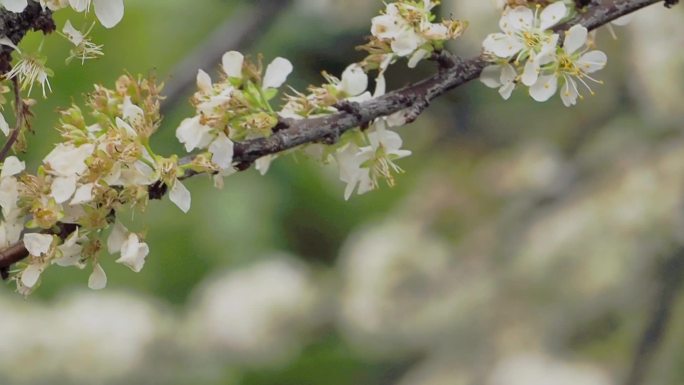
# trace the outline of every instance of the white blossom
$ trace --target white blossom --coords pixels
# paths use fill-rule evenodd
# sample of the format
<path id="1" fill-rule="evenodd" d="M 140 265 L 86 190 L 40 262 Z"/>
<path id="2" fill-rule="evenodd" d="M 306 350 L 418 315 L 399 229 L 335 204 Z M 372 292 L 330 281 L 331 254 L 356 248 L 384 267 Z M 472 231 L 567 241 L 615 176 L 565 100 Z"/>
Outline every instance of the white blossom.
<path id="1" fill-rule="evenodd" d="M 212 128 L 201 123 L 201 118 L 199 115 L 192 118 L 187 118 L 181 123 L 176 132 L 177 139 L 184 145 L 187 152 L 190 152 L 197 148 L 206 148 L 211 142 L 213 138 L 211 134 Z"/>
<path id="2" fill-rule="evenodd" d="M 171 187 L 169 194 L 169 199 L 179 208 L 185 213 L 189 211 L 191 204 L 191 195 L 189 190 L 182 184 L 180 180 L 176 180 Z"/>
<path id="3" fill-rule="evenodd" d="M 293 70 L 293 67 L 290 61 L 280 57 L 276 57 L 267 67 L 263 79 L 262 86 L 264 89 L 273 88 L 279 88 L 286 80 L 289 75 Z"/>
<path id="4" fill-rule="evenodd" d="M 107 284 L 107 278 L 106 274 L 104 270 L 99 263 L 94 265 L 93 271 L 89 277 L 88 284 L 89 288 L 93 290 L 100 290 L 105 288 Z"/>
<path id="5" fill-rule="evenodd" d="M 593 91 L 586 80 L 601 84 L 601 82 L 588 75 L 605 67 L 608 60 L 604 52 L 596 50 L 589 51 L 580 49 L 586 46 L 588 30 L 580 25 L 575 25 L 566 32 L 563 47 L 556 56 L 551 69 L 554 73 L 540 76 L 538 81 L 530 88 L 530 94 L 536 101 L 546 101 L 554 95 L 558 88 L 560 79 L 562 83 L 560 96 L 565 106 L 571 106 L 576 104 L 577 98 L 581 97 L 577 82 L 583 84 L 593 95 Z"/>
<path id="6" fill-rule="evenodd" d="M 30 255 L 35 256 L 41 256 L 47 254 L 53 241 L 53 236 L 51 235 L 35 233 L 29 233 L 25 234 L 23 238 L 24 244 Z"/>
<path id="7" fill-rule="evenodd" d="M 147 244 L 140 241 L 139 237 L 134 233 L 130 233 L 126 239 L 120 244 L 120 251 L 121 255 L 115 262 L 125 265 L 135 272 L 140 272 L 144 266 L 145 260 L 149 252 L 149 248 Z"/>
<path id="8" fill-rule="evenodd" d="M 510 64 L 507 63 L 499 65 L 491 65 L 483 69 L 479 80 L 488 87 L 493 88 L 498 88 L 499 92 L 503 99 L 509 99 L 515 87 L 515 83 L 517 76 L 517 70 Z"/>

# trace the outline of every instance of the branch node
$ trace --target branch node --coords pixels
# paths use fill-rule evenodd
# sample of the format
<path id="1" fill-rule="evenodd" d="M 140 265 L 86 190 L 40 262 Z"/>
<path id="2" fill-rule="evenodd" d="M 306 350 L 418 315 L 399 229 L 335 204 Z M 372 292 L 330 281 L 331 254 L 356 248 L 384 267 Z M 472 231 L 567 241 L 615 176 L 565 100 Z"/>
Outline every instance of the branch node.
<path id="1" fill-rule="evenodd" d="M 168 187 L 165 183 L 161 181 L 158 181 L 150 185 L 148 190 L 149 198 L 153 200 L 160 200 L 166 193 L 168 189 Z"/>

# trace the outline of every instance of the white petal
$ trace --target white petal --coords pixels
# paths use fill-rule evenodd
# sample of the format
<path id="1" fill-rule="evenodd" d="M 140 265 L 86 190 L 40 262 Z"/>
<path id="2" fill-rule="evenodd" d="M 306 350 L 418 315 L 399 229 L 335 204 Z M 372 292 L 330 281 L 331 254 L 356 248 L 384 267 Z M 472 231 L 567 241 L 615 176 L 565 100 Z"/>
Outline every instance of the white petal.
<path id="1" fill-rule="evenodd" d="M 19 48 L 7 37 L 5 36 L 1 37 L 0 38 L 0 45 L 8 46 L 12 48 L 18 52 L 20 52 Z"/>
<path id="2" fill-rule="evenodd" d="M 592 73 L 600 70 L 604 68 L 607 63 L 607 57 L 605 53 L 601 51 L 595 50 L 586 53 L 580 57 L 576 64 L 577 64 L 582 72 L 588 73 Z"/>
<path id="3" fill-rule="evenodd" d="M 534 12 L 530 9 L 526 7 L 522 6 L 518 6 L 507 13 L 507 21 L 513 30 L 527 30 L 533 27 L 534 21 Z"/>
<path id="4" fill-rule="evenodd" d="M 76 147 L 71 144 L 67 144 L 59 143 L 44 159 L 44 163 L 48 164 L 53 171 L 59 175 L 64 176 L 71 176 L 76 174 L 80 175 L 87 170 L 87 166 L 84 161 L 91 155 L 95 147 L 91 144 L 86 144 Z"/>
<path id="5" fill-rule="evenodd" d="M 368 77 L 359 64 L 352 64 L 346 68 L 341 77 L 341 90 L 345 92 L 349 96 L 356 96 L 365 92 L 368 86 Z"/>
<path id="6" fill-rule="evenodd" d="M 18 13 L 23 11 L 27 6 L 27 0 L 2 0 L 2 5 L 8 10 L 12 12 Z"/>
<path id="7" fill-rule="evenodd" d="M 128 236 L 128 231 L 120 222 L 116 222 L 107 240 L 107 244 L 108 252 L 112 254 L 119 252 Z"/>
<path id="8" fill-rule="evenodd" d="M 92 191 L 94 187 L 94 183 L 89 183 L 79 187 L 74 194 L 74 196 L 69 205 L 75 205 L 80 204 L 87 203 L 92 201 L 93 197 Z"/>
<path id="9" fill-rule="evenodd" d="M 84 35 L 71 24 L 70 20 L 67 20 L 63 28 L 62 32 L 66 35 L 70 42 L 76 46 L 78 46 L 82 43 L 84 39 Z"/>
<path id="10" fill-rule="evenodd" d="M 486 37 L 483 43 L 483 49 L 488 52 L 502 58 L 509 58 L 516 54 L 523 48 L 523 44 L 518 40 L 508 35 L 500 33 L 494 33 L 496 34 L 491 34 Z"/>
<path id="11" fill-rule="evenodd" d="M 508 100 L 512 94 L 515 88 L 515 83 L 511 82 L 504 85 L 499 89 L 499 93 L 502 97 L 504 100 Z"/>
<path id="12" fill-rule="evenodd" d="M 498 88 L 502 85 L 500 81 L 501 77 L 501 65 L 491 65 L 486 67 L 485 67 L 481 73 L 479 80 L 486 86 L 490 88 Z"/>
<path id="13" fill-rule="evenodd" d="M 4 216 L 13 211 L 17 208 L 17 201 L 19 194 L 19 184 L 16 178 L 10 178 L 12 177 L 0 180 L 0 207 L 2 207 L 3 212 Z"/>
<path id="14" fill-rule="evenodd" d="M 567 7 L 562 1 L 558 1 L 548 6 L 541 12 L 540 17 L 540 29 L 546 30 L 559 23 L 562 19 L 566 17 L 567 13 Z"/>
<path id="15" fill-rule="evenodd" d="M 55 201 L 60 204 L 65 202 L 71 198 L 75 191 L 77 186 L 77 176 L 69 176 L 67 177 L 56 177 L 53 182 L 51 188 L 51 196 L 54 197 Z"/>
<path id="16" fill-rule="evenodd" d="M 125 121 L 118 117 L 116 117 L 115 120 L 116 126 L 120 129 L 124 130 L 128 135 L 132 137 L 136 137 L 137 133 L 133 127 Z"/>
<path id="17" fill-rule="evenodd" d="M 260 158 L 255 161 L 255 167 L 256 169 L 262 176 L 266 174 L 270 168 L 270 166 L 275 156 L 271 155 L 267 155 Z"/>
<path id="18" fill-rule="evenodd" d="M 210 144 L 212 137 L 210 133 L 212 129 L 208 126 L 202 125 L 200 122 L 200 116 L 194 116 L 196 117 L 184 119 L 176 131 L 176 136 L 179 141 L 184 144 L 187 152 L 190 152 L 196 148 L 203 148 Z"/>
<path id="19" fill-rule="evenodd" d="M 78 230 L 75 230 L 67 239 L 63 244 L 56 248 L 61 252 L 61 257 L 52 262 L 63 267 L 68 267 L 75 266 L 81 268 L 85 267 L 84 266 L 81 260 L 81 256 L 83 247 L 75 242 L 79 241 L 81 239 L 78 235 Z"/>
<path id="20" fill-rule="evenodd" d="M 93 271 L 89 277 L 88 283 L 88 287 L 93 290 L 100 290 L 105 288 L 107 284 L 107 278 L 106 274 L 104 270 L 100 264 L 96 264 L 93 269 Z"/>
<path id="21" fill-rule="evenodd" d="M 222 65 L 224 73 L 229 77 L 242 78 L 242 69 L 244 61 L 244 56 L 240 52 L 234 51 L 229 51 L 223 55 L 222 60 Z"/>
<path id="22" fill-rule="evenodd" d="M 25 170 L 25 162 L 21 161 L 15 156 L 9 156 L 5 161 L 2 166 L 2 170 L 0 173 L 0 179 L 3 179 L 7 177 L 13 176 Z"/>
<path id="23" fill-rule="evenodd" d="M 121 257 L 115 261 L 127 266 L 135 272 L 140 272 L 145 264 L 145 259 L 149 252 L 149 248 L 147 244 L 143 242 L 139 242 L 139 237 L 135 234 L 131 233 L 122 245 L 121 252 Z"/>
<path id="24" fill-rule="evenodd" d="M 502 65 L 500 81 L 503 84 L 513 83 L 515 80 L 517 76 L 517 72 L 514 66 L 513 66 L 509 64 L 505 64 L 503 65 Z"/>
<path id="25" fill-rule="evenodd" d="M 530 96 L 535 100 L 539 102 L 543 102 L 549 100 L 555 93 L 557 89 L 557 77 L 554 75 L 547 75 L 543 76 L 540 76 L 536 83 L 530 87 L 529 92 Z"/>
<path id="26" fill-rule="evenodd" d="M 286 80 L 289 74 L 293 71 L 293 67 L 290 61 L 284 58 L 278 57 L 271 62 L 268 66 L 265 73 L 262 85 L 262 88 L 266 89 L 269 88 L 279 88 Z"/>
<path id="27" fill-rule="evenodd" d="M 171 201 L 179 207 L 184 213 L 188 212 L 191 206 L 191 195 L 188 189 L 177 179 L 174 184 L 169 193 L 169 197 Z"/>
<path id="28" fill-rule="evenodd" d="M 415 68 L 421 60 L 423 60 L 429 53 L 427 50 L 423 49 L 419 49 L 413 54 L 409 60 L 408 65 L 409 68 Z"/>
<path id="29" fill-rule="evenodd" d="M 567 31 L 565 36 L 563 48 L 568 55 L 573 53 L 586 44 L 588 33 L 588 29 L 581 25 L 575 25 Z"/>
<path id="30" fill-rule="evenodd" d="M 35 264 L 31 264 L 22 272 L 21 277 L 21 283 L 25 286 L 29 288 L 33 288 L 35 286 L 44 270 L 44 266 Z"/>
<path id="31" fill-rule="evenodd" d="M 405 57 L 412 54 L 425 42 L 423 38 L 419 35 L 412 29 L 406 29 L 401 32 L 391 43 L 391 47 L 394 53 L 401 57 Z"/>
<path id="32" fill-rule="evenodd" d="M 372 19 L 371 30 L 371 34 L 376 37 L 380 39 L 394 39 L 401 31 L 404 27 L 405 23 L 402 18 L 387 14 L 383 15 L 377 16 Z"/>
<path id="33" fill-rule="evenodd" d="M 539 64 L 534 60 L 528 60 L 525 65 L 521 80 L 523 84 L 527 86 L 531 86 L 535 84 L 539 76 L 540 68 Z"/>
<path id="34" fill-rule="evenodd" d="M 122 110 L 122 115 L 124 120 L 128 122 L 132 125 L 136 127 L 141 127 L 144 123 L 144 113 L 143 109 L 136 105 L 132 103 L 130 97 L 127 96 L 124 101 Z"/>
<path id="35" fill-rule="evenodd" d="M 384 95 L 386 92 L 386 79 L 384 75 L 384 72 L 380 72 L 376 78 L 375 80 L 376 82 L 376 87 L 374 91 L 373 98 L 378 97 Z"/>
<path id="36" fill-rule="evenodd" d="M 213 86 L 211 78 L 206 72 L 200 69 L 199 71 L 198 69 L 197 80 L 197 86 L 200 91 L 204 93 L 208 93 L 212 91 Z"/>
<path id="37" fill-rule="evenodd" d="M 53 241 L 53 236 L 45 234 L 35 233 L 29 233 L 24 235 L 23 242 L 25 247 L 28 251 L 30 255 L 35 256 L 40 256 L 48 252 Z"/>
<path id="38" fill-rule="evenodd" d="M 534 59 L 538 64 L 543 65 L 551 62 L 555 60 L 556 56 L 556 51 L 558 43 L 559 38 L 559 34 L 552 34 L 550 38 L 546 42 L 542 44 L 540 52 L 535 55 Z"/>
<path id="39" fill-rule="evenodd" d="M 234 144 L 225 134 L 221 132 L 209 147 L 209 150 L 212 154 L 212 162 L 219 166 L 222 169 L 227 169 L 231 167 L 233 159 L 234 149 Z"/>
<path id="40" fill-rule="evenodd" d="M 91 0 L 69 0 L 70 5 L 74 10 L 78 12 L 82 12 L 86 10 L 89 6 Z"/>
<path id="41" fill-rule="evenodd" d="M 124 5 L 123 0 L 93 0 L 96 16 L 104 27 L 111 28 L 120 22 L 124 14 Z"/>
<path id="42" fill-rule="evenodd" d="M 8 136 L 10 132 L 10 128 L 9 125 L 2 114 L 0 112 L 0 131 L 2 131 L 5 136 Z"/>

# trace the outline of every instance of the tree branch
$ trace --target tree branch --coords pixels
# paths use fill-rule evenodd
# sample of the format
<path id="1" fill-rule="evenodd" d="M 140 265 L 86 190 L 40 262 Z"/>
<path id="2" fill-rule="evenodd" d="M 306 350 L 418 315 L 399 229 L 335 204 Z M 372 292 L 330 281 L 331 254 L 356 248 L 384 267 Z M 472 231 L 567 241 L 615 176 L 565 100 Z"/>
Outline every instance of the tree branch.
<path id="1" fill-rule="evenodd" d="M 404 110 L 407 118 L 414 119 L 438 97 L 451 90 L 477 78 L 488 63 L 483 56 L 465 60 L 449 56 L 453 65 L 441 69 L 438 73 L 429 78 L 371 100 L 357 104 L 351 109 L 323 117 L 298 120 L 285 119 L 281 121 L 282 128 L 269 137 L 244 141 L 235 144 L 234 153 L 234 161 L 240 165 L 242 170 L 261 157 L 282 152 L 304 144 L 323 141 L 327 138 L 337 138 L 343 133 L 356 127 L 364 126 L 376 119 Z M 592 30 L 623 16 L 655 3 L 662 2 L 667 0 L 605 0 L 596 5 L 590 6 L 587 11 L 569 22 L 557 27 L 558 32 L 564 30 L 575 24 L 581 24 Z M 0 253 L 0 269 L 6 268 L 26 257 L 28 253 L 21 242 Z"/>
<path id="2" fill-rule="evenodd" d="M 479 77 L 481 72 L 488 64 L 484 57 L 480 56 L 467 60 L 451 57 L 451 68 L 445 69 L 449 63 L 442 53 L 440 61 L 442 70 L 430 78 L 389 93 L 377 98 L 358 104 L 354 112 L 344 111 L 324 117 L 300 120 L 284 120 L 284 124 L 287 128 L 276 132 L 268 138 L 261 138 L 235 143 L 234 161 L 241 164 L 250 164 L 261 157 L 285 151 L 307 143 L 318 142 L 327 138 L 336 138 L 346 131 L 367 124 L 380 117 L 384 117 L 403 110 L 408 121 L 415 120 L 432 102 L 436 98 L 451 90 Z M 615 0 L 604 1 L 599 5 L 593 6 L 576 18 L 556 28 L 557 31 L 563 31 L 576 24 L 581 24 L 591 30 L 595 29 L 618 18 L 664 0 Z"/>

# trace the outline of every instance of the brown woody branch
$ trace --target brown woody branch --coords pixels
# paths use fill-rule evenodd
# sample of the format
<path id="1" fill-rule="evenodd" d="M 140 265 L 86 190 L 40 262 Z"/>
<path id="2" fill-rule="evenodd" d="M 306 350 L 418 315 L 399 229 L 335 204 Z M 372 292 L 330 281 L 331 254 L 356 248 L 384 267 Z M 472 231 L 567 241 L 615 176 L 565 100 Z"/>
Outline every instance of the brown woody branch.
<path id="1" fill-rule="evenodd" d="M 409 120 L 414 119 L 438 97 L 451 90 L 477 78 L 488 63 L 484 57 L 480 56 L 465 60 L 445 54 L 440 60 L 440 71 L 431 77 L 366 102 L 349 104 L 340 112 L 323 117 L 299 120 L 286 119 L 281 122 L 279 130 L 269 137 L 244 141 L 235 144 L 234 161 L 238 164 L 240 169 L 245 169 L 255 161 L 261 157 L 286 151 L 307 143 L 330 142 L 330 138 L 339 138 L 341 134 L 356 127 L 362 127 L 379 118 L 403 111 Z M 574 19 L 558 27 L 559 31 L 568 29 L 571 25 L 580 24 L 592 30 L 630 13 L 664 0 L 605 0 L 596 2 Z M 26 257 L 28 253 L 22 245 L 18 244 L 0 253 L 0 269 L 5 269 Z"/>
<path id="2" fill-rule="evenodd" d="M 234 159 L 237 164 L 248 165 L 261 157 L 282 152 L 304 144 L 324 141 L 328 138 L 338 138 L 344 132 L 357 127 L 366 125 L 379 117 L 387 116 L 403 110 L 408 121 L 413 121 L 429 106 L 434 99 L 453 89 L 479 77 L 480 73 L 489 64 L 482 55 L 465 61 L 443 52 L 438 58 L 441 70 L 433 76 L 417 83 L 405 87 L 369 101 L 354 105 L 353 109 L 348 108 L 335 114 L 323 117 L 300 120 L 285 120 L 281 122 L 288 128 L 279 130 L 268 138 L 260 138 L 236 143 Z M 663 0 L 612 0 L 598 2 L 572 20 L 557 27 L 557 31 L 563 31 L 576 24 L 581 24 L 591 30 L 595 29 L 618 18 Z"/>

